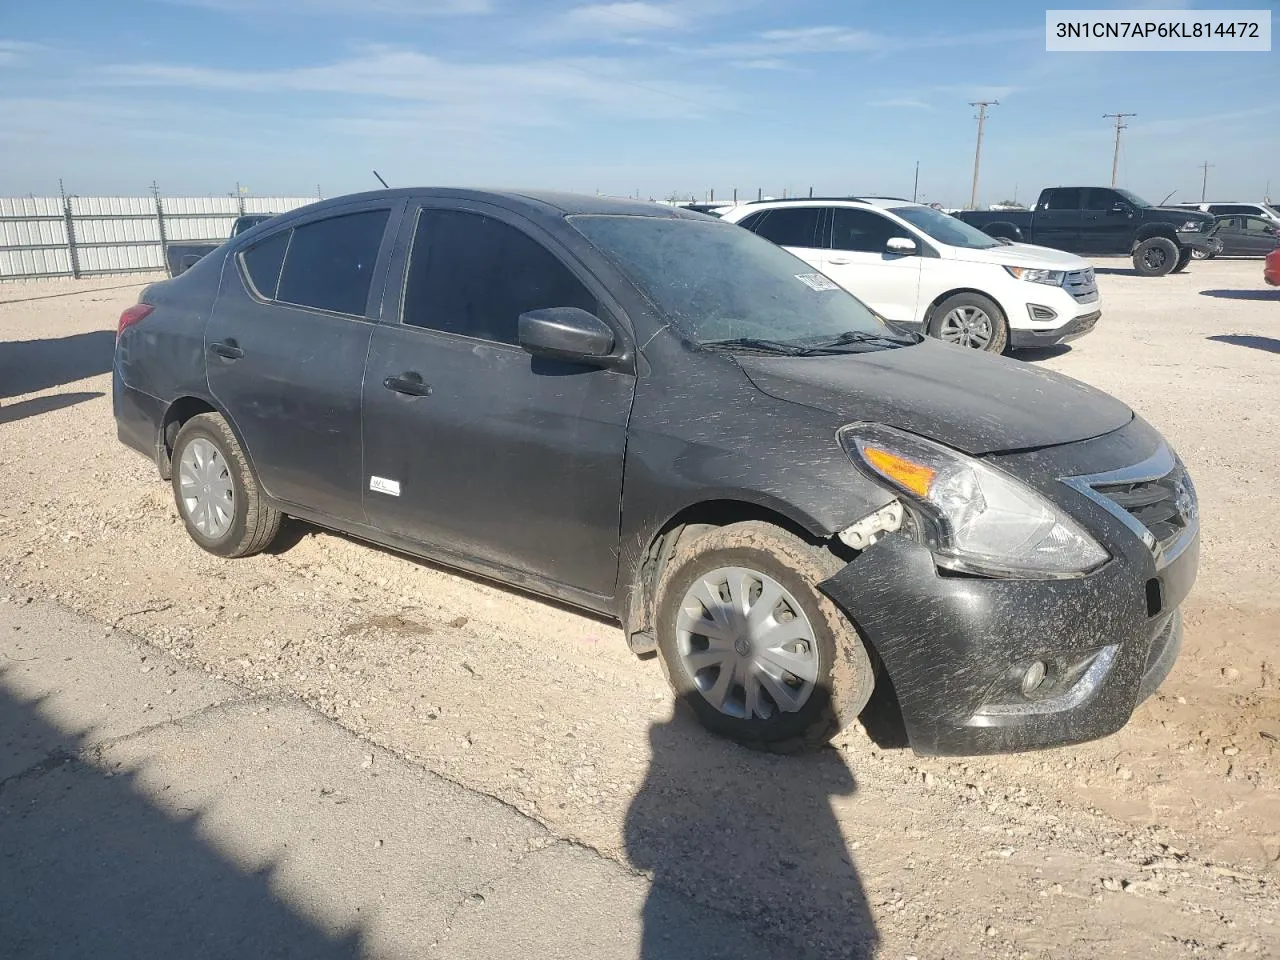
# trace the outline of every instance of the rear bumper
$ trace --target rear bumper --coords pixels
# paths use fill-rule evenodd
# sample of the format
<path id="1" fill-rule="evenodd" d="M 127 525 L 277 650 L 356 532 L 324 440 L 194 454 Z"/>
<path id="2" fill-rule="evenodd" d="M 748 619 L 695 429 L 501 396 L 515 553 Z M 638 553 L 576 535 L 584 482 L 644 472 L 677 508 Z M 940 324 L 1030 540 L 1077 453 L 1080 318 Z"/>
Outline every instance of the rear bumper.
<path id="1" fill-rule="evenodd" d="M 112 401 L 118 439 L 127 446 L 145 455 L 154 462 L 158 462 L 159 427 L 164 417 L 165 405 L 162 401 L 125 384 L 118 368 L 113 370 L 112 387 Z"/>
<path id="2" fill-rule="evenodd" d="M 893 684 L 912 748 L 919 754 L 979 754 L 1020 751 L 1081 742 L 1105 736 L 1123 727 L 1138 704 L 1156 690 L 1171 669 L 1181 642 L 1180 606 L 1196 576 L 1199 536 L 1191 538 L 1178 556 L 1158 569 L 1145 548 L 1117 557 L 1090 576 L 1066 580 L 1003 580 L 941 575 L 928 548 L 899 536 L 886 537 L 820 586 L 857 625 L 878 653 Z M 1029 665 L 1037 661 L 1047 666 L 1047 680 L 1028 697 L 1020 686 Z"/>
<path id="3" fill-rule="evenodd" d="M 1015 348 L 1029 348 L 1051 346 L 1075 340 L 1091 332 L 1100 320 L 1101 310 L 1077 317 L 1057 328 L 1048 330 L 1039 330 L 1010 328 L 1010 343 Z"/>

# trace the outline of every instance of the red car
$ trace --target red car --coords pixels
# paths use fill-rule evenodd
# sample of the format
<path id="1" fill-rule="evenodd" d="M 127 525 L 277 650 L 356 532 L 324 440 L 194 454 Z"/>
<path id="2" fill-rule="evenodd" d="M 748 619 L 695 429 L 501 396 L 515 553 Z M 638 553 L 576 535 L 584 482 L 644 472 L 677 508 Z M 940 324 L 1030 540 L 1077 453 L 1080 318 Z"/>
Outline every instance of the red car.
<path id="1" fill-rule="evenodd" d="M 1280 286 L 1280 248 L 1277 249 L 1266 256 L 1264 263 L 1264 278 L 1267 283 L 1274 286 Z"/>

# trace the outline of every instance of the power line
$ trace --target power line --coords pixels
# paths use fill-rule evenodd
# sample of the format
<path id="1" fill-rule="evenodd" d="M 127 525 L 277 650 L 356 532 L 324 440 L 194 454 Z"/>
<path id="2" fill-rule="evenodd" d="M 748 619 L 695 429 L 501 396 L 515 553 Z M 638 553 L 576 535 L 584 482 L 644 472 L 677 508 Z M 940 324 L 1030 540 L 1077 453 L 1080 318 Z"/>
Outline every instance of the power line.
<path id="1" fill-rule="evenodd" d="M 978 107 L 979 111 L 977 117 L 978 125 L 970 205 L 970 209 L 976 209 L 978 188 L 981 150 L 987 107 L 1000 104 L 998 100 L 991 101 L 984 101 L 970 102 L 970 106 Z"/>
<path id="2" fill-rule="evenodd" d="M 1113 114 L 1104 114 L 1103 118 L 1115 118 L 1115 141 L 1111 181 L 1111 187 L 1115 188 L 1117 184 L 1118 163 L 1120 152 L 1121 131 L 1127 128 L 1127 124 L 1123 123 L 1124 118 L 1136 116 L 1136 113 L 1117 113 Z"/>

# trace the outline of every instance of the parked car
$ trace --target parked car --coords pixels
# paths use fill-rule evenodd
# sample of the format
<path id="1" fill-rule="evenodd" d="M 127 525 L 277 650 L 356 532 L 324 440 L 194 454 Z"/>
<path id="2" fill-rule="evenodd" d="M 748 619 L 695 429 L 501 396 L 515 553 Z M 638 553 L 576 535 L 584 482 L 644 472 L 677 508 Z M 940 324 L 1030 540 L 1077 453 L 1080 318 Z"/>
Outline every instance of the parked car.
<path id="1" fill-rule="evenodd" d="M 965 211 L 956 216 L 994 237 L 1037 244 L 1086 256 L 1130 255 L 1136 272 L 1144 276 L 1160 276 L 1185 269 L 1197 248 L 1213 254 L 1219 249 L 1211 233 L 1215 220 L 1211 214 L 1154 206 L 1127 190 L 1092 187 L 1060 187 L 1043 190 L 1035 207 L 1031 212 L 1001 211 Z"/>
<path id="2" fill-rule="evenodd" d="M 1264 279 L 1266 283 L 1275 286 L 1280 286 L 1280 250 L 1276 250 L 1266 256 L 1264 263 Z"/>
<path id="3" fill-rule="evenodd" d="M 1280 244 L 1280 224 L 1259 216 L 1241 215 L 1218 216 L 1213 235 L 1223 245 L 1218 255 L 1230 257 L 1264 257 Z M 1196 252 L 1192 255 L 1197 259 L 1208 259 L 1210 255 L 1206 252 Z"/>
<path id="4" fill-rule="evenodd" d="M 891 322 L 955 344 L 996 353 L 1012 348 L 1054 345 L 1076 339 L 1091 331 L 1101 316 L 1100 298 L 1092 266 L 1077 256 L 1050 249 L 996 240 L 955 218 L 922 204 L 897 199 L 866 197 L 748 203 L 725 212 L 722 217 L 780 245 L 835 281 Z"/>
<path id="5" fill-rule="evenodd" d="M 1232 215 L 1258 216 L 1267 219 L 1276 225 L 1280 225 L 1280 211 L 1268 203 L 1238 202 L 1202 202 L 1200 203 L 1181 203 L 1174 205 L 1181 209 L 1193 210 L 1209 213 L 1217 217 Z"/>
<path id="6" fill-rule="evenodd" d="M 1087 740 L 1116 731 L 1167 674 L 1180 646 L 1182 604 L 1197 574 L 1198 524 L 1195 491 L 1185 468 L 1162 436 L 1120 401 L 1058 373 L 901 332 L 799 258 L 731 223 L 660 205 L 567 194 L 401 188 L 323 201 L 234 239 L 178 277 L 151 285 L 120 318 L 113 367 L 113 406 L 120 440 L 154 459 L 193 541 L 218 557 L 243 557 L 269 546 L 285 513 L 619 619 L 636 653 L 660 652 L 673 687 L 709 728 L 752 745 L 785 751 L 821 743 L 862 710 L 876 683 L 890 681 L 911 743 L 921 754 L 1005 751 Z"/>
<path id="7" fill-rule="evenodd" d="M 220 246 L 219 242 L 184 242 L 166 243 L 164 250 L 166 267 L 169 277 L 175 277 L 186 271 L 196 262 Z M 237 217 L 233 223 L 230 236 L 234 238 L 255 226 L 273 218 L 274 214 L 254 214 Z"/>

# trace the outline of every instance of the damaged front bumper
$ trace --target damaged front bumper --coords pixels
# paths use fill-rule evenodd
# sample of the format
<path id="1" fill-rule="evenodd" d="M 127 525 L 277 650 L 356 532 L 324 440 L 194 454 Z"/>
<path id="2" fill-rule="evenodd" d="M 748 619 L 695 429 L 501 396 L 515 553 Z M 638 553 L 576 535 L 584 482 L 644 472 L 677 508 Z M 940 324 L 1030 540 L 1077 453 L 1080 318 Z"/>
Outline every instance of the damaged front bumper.
<path id="1" fill-rule="evenodd" d="M 1153 693 L 1168 674 L 1179 651 L 1182 629 L 1179 608 L 1196 578 L 1199 548 L 1198 525 L 1194 513 L 1180 535 L 1163 550 L 1134 534 L 1132 519 L 1121 522 L 1095 498 L 1059 486 L 1059 502 L 1072 502 L 1073 514 L 1087 522 L 1113 558 L 1088 576 L 1065 579 L 1000 579 L 958 575 L 939 568 L 929 548 L 902 534 L 886 535 L 819 586 L 850 618 L 875 649 L 893 685 L 912 749 L 921 754 L 976 754 L 1018 751 L 1088 741 L 1124 727 L 1136 706 Z M 1050 454 L 1031 454 L 1030 474 L 1043 473 L 1039 487 L 1047 493 L 1050 473 L 1061 475 Z M 1114 438 L 1093 446 L 1125 446 Z"/>

